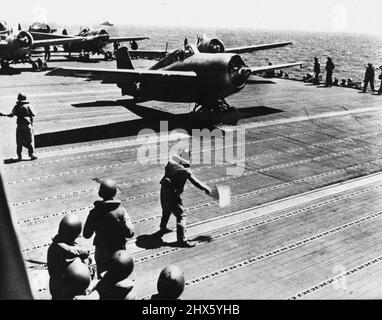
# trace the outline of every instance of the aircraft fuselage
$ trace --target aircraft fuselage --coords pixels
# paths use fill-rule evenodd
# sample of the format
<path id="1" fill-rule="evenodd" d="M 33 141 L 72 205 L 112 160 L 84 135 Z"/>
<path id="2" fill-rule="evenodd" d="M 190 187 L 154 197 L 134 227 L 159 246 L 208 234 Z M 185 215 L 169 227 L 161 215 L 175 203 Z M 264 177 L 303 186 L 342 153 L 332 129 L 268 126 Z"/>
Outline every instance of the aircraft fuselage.
<path id="1" fill-rule="evenodd" d="M 175 77 L 167 76 L 158 77 L 156 81 L 152 79 L 148 80 L 143 79 L 138 82 L 121 82 L 117 85 L 122 89 L 122 93 L 146 99 L 173 102 L 191 102 L 206 103 L 215 101 L 226 97 L 238 92 L 244 88 L 249 74 L 240 74 L 241 70 L 246 69 L 246 66 L 242 59 L 237 54 L 219 54 L 200 53 L 189 56 L 183 60 L 179 60 L 161 69 L 171 71 L 192 71 L 198 76 L 180 80 Z"/>

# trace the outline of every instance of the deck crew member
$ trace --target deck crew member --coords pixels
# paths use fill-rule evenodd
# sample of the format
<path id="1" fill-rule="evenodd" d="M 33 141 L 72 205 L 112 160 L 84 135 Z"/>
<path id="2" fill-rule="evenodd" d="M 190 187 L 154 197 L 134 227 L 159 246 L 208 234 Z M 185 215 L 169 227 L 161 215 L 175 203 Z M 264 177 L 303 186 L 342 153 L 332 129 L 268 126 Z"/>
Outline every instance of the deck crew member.
<path id="1" fill-rule="evenodd" d="M 381 95 L 382 93 L 382 64 L 379 68 L 381 71 L 380 76 L 379 74 L 379 78 L 381 81 L 380 87 L 378 91 L 378 95 Z"/>
<path id="2" fill-rule="evenodd" d="M 186 240 L 186 214 L 184 211 L 181 195 L 183 193 L 185 184 L 188 180 L 195 186 L 209 195 L 212 193 L 209 187 L 198 180 L 192 173 L 190 169 L 190 152 L 187 150 L 183 150 L 179 156 L 173 156 L 173 159 L 168 162 L 165 168 L 165 174 L 160 182 L 161 186 L 160 197 L 162 209 L 162 216 L 160 224 L 160 233 L 162 234 L 173 231 L 167 228 L 167 224 L 172 212 L 175 216 L 177 221 L 177 237 L 178 245 L 186 247 L 193 247 L 195 244 Z"/>
<path id="3" fill-rule="evenodd" d="M 315 57 L 314 60 L 314 76 L 315 74 L 313 84 L 314 84 L 318 85 L 319 83 L 320 66 L 320 65 L 319 61 L 317 57 Z"/>
<path id="4" fill-rule="evenodd" d="M 325 86 L 327 87 L 331 87 L 333 82 L 332 78 L 333 72 L 333 71 L 335 68 L 335 66 L 330 57 L 327 58 L 326 67 L 326 81 Z"/>
<path id="5" fill-rule="evenodd" d="M 69 299 L 73 297 L 74 290 L 67 278 L 75 278 L 75 274 L 71 271 L 81 269 L 74 265 L 67 269 L 70 264 L 74 262 L 78 258 L 83 261 L 87 259 L 89 255 L 89 251 L 76 243 L 75 241 L 82 231 L 82 224 L 79 218 L 74 214 L 68 214 L 60 221 L 58 233 L 53 239 L 53 241 L 48 250 L 47 255 L 47 265 L 50 278 L 49 285 L 50 291 L 53 299 Z M 81 292 L 75 292 L 75 294 L 79 294 Z"/>
<path id="6" fill-rule="evenodd" d="M 178 299 L 183 292 L 185 287 L 185 278 L 183 273 L 180 268 L 176 265 L 171 265 L 164 268 L 161 272 L 158 279 L 157 284 L 157 289 L 158 293 L 151 296 L 151 300 L 174 300 Z"/>
<path id="7" fill-rule="evenodd" d="M 365 73 L 364 84 L 363 92 L 365 93 L 368 85 L 368 83 L 370 83 L 370 87 L 372 92 L 374 92 L 374 83 L 375 73 L 373 65 L 370 63 L 368 63 Z"/>
<path id="8" fill-rule="evenodd" d="M 33 118 L 36 116 L 32 108 L 27 101 L 26 96 L 20 93 L 18 95 L 16 104 L 13 109 L 11 113 L 7 115 L 2 114 L 0 115 L 11 117 L 17 116 L 16 140 L 18 161 L 22 161 L 22 148 L 24 147 L 28 149 L 28 153 L 31 160 L 34 160 L 38 158 L 34 154 L 34 141 Z"/>
<path id="9" fill-rule="evenodd" d="M 127 239 L 133 237 L 134 233 L 134 227 L 128 214 L 125 208 L 121 207 L 121 201 L 114 198 L 117 192 L 117 187 L 116 182 L 110 179 L 106 179 L 101 182 L 98 195 L 104 200 L 94 202 L 94 207 L 90 212 L 84 225 L 83 236 L 88 239 L 95 233 L 94 243 L 95 247 L 95 256 L 98 278 L 106 270 L 114 253 L 119 250 L 125 250 Z"/>
<path id="10" fill-rule="evenodd" d="M 136 300 L 137 296 L 134 289 L 134 281 L 129 277 L 134 269 L 134 260 L 131 254 L 130 254 L 125 250 L 118 250 L 112 255 L 110 263 L 106 273 L 104 274 L 102 278 L 95 287 L 95 290 L 98 292 L 100 300 Z"/>

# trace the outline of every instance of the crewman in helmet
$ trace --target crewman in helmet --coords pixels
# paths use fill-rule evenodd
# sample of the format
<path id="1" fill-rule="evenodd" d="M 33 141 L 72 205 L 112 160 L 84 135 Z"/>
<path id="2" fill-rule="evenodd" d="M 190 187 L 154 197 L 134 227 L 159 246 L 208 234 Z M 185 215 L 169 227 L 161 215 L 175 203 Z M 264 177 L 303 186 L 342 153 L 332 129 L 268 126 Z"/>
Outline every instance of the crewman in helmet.
<path id="1" fill-rule="evenodd" d="M 38 158 L 34 154 L 34 141 L 33 118 L 35 117 L 35 113 L 27 100 L 26 96 L 20 93 L 18 95 L 16 104 L 12 110 L 12 112 L 8 114 L 0 114 L 1 116 L 5 116 L 12 117 L 16 116 L 17 118 L 16 138 L 17 150 L 16 149 L 18 160 L 21 161 L 22 159 L 22 148 L 24 147 L 28 149 L 28 153 L 31 160 L 34 160 Z"/>
<path id="2" fill-rule="evenodd" d="M 98 194 L 103 200 L 94 202 L 94 207 L 90 212 L 84 225 L 83 236 L 88 239 L 95 233 L 94 243 L 95 247 L 95 257 L 97 268 L 97 273 L 98 277 L 107 270 L 113 254 L 117 251 L 126 249 L 127 239 L 133 237 L 134 233 L 134 227 L 128 214 L 125 208 L 121 207 L 121 201 L 114 198 L 117 192 L 117 183 L 111 179 L 106 179 L 101 182 Z"/>
<path id="3" fill-rule="evenodd" d="M 173 300 L 178 299 L 184 290 L 185 284 L 185 278 L 183 273 L 179 267 L 175 265 L 171 265 L 164 268 L 161 272 L 158 279 L 157 286 L 158 293 L 151 297 L 152 300 Z"/>
<path id="4" fill-rule="evenodd" d="M 91 275 L 88 266 L 84 263 L 78 258 L 77 258 L 67 266 L 63 277 L 64 281 L 64 285 L 62 288 L 62 294 L 60 299 L 73 300 L 82 297 L 86 296 L 87 292 L 86 291 L 91 283 Z"/>
<path id="5" fill-rule="evenodd" d="M 134 281 L 129 278 L 134 268 L 134 260 L 131 254 L 130 254 L 125 250 L 118 250 L 112 255 L 111 260 L 106 273 L 104 273 L 102 278 L 97 284 L 95 288 L 99 295 L 99 300 L 136 300 L 137 296 L 134 290 Z"/>
<path id="6" fill-rule="evenodd" d="M 160 180 L 161 188 L 160 197 L 162 209 L 162 216 L 160 224 L 160 233 L 162 234 L 170 232 L 173 230 L 167 228 L 167 224 L 172 213 L 174 214 L 177 220 L 177 240 L 179 246 L 188 247 L 193 247 L 195 244 L 186 240 L 186 214 L 184 211 L 181 195 L 183 193 L 185 184 L 188 180 L 195 186 L 209 195 L 211 194 L 210 188 L 197 179 L 192 173 L 190 169 L 190 154 L 189 150 L 182 150 L 179 156 L 173 156 L 173 159 L 169 160 L 165 168 L 165 176 Z"/>
<path id="7" fill-rule="evenodd" d="M 67 269 L 70 264 L 77 259 L 84 261 L 89 255 L 89 251 L 86 249 L 78 245 L 75 241 L 82 231 L 82 224 L 79 218 L 74 214 L 68 214 L 60 221 L 58 233 L 53 239 L 52 243 L 48 249 L 47 256 L 47 262 L 50 279 L 49 286 L 52 297 L 52 299 L 69 299 L 70 295 L 73 291 L 69 284 L 68 279 Z M 82 267 L 71 266 L 75 269 L 82 270 Z M 74 274 L 70 272 L 74 269 L 69 269 L 69 277 Z M 79 290 L 73 290 L 77 292 Z"/>

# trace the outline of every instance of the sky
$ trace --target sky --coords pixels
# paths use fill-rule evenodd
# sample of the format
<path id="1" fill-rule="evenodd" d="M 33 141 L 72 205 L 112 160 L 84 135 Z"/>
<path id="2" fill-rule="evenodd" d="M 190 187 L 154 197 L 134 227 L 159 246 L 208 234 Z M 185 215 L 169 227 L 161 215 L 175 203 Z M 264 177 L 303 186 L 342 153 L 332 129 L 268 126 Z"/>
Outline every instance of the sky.
<path id="1" fill-rule="evenodd" d="M 8 0 L 6 6 L 2 5 L 0 20 L 6 20 L 10 26 L 15 26 L 19 22 L 31 22 L 37 20 L 66 25 L 74 24 L 89 25 L 100 23 L 107 20 L 115 24 L 136 25 L 153 25 L 176 26 L 244 28 L 280 30 L 292 30 L 360 33 L 376 34 L 382 36 L 382 1 L 378 0 L 237 0 L 113 0 L 104 1 L 74 0 L 22 0 L 12 1 Z"/>

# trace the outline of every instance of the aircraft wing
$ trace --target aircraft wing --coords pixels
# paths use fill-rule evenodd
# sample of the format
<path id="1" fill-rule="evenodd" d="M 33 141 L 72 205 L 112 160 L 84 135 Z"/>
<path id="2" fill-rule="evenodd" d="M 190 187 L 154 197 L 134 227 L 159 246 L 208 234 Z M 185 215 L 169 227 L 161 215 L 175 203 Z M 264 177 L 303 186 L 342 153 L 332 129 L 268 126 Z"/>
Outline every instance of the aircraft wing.
<path id="1" fill-rule="evenodd" d="M 76 36 L 66 35 L 49 33 L 45 33 L 39 32 L 29 31 L 29 32 L 32 36 L 34 40 L 41 40 L 60 39 L 69 39 L 76 38 Z"/>
<path id="2" fill-rule="evenodd" d="M 175 71 L 157 70 L 135 69 L 109 69 L 87 68 L 68 68 L 65 67 L 61 68 L 56 68 L 45 75 L 52 76 L 81 77 L 93 80 L 102 80 L 103 83 L 117 83 L 121 81 L 126 82 L 132 82 L 148 80 L 165 80 L 169 79 L 182 81 L 188 79 L 196 78 L 196 73 L 191 71 Z"/>
<path id="3" fill-rule="evenodd" d="M 48 46 L 53 45 L 59 45 L 67 43 L 71 43 L 85 41 L 83 37 L 72 37 L 70 38 L 63 38 L 53 39 L 39 40 L 33 41 L 32 48 Z"/>
<path id="4" fill-rule="evenodd" d="M 292 42 L 288 41 L 290 42 L 282 42 L 266 44 L 261 44 L 249 46 L 230 48 L 225 49 L 225 52 L 230 53 L 249 53 L 251 52 L 264 50 L 282 47 L 292 44 Z"/>
<path id="5" fill-rule="evenodd" d="M 110 37 L 108 41 L 110 43 L 115 42 L 132 41 L 137 41 L 149 39 L 149 37 L 145 35 L 145 36 L 126 37 Z"/>
<path id="6" fill-rule="evenodd" d="M 258 67 L 250 67 L 252 75 L 253 74 L 260 73 L 262 72 L 275 70 L 280 69 L 288 68 L 296 66 L 298 66 L 302 67 L 304 63 L 305 62 L 300 61 L 298 62 L 281 64 L 277 65 L 273 65 Z"/>

